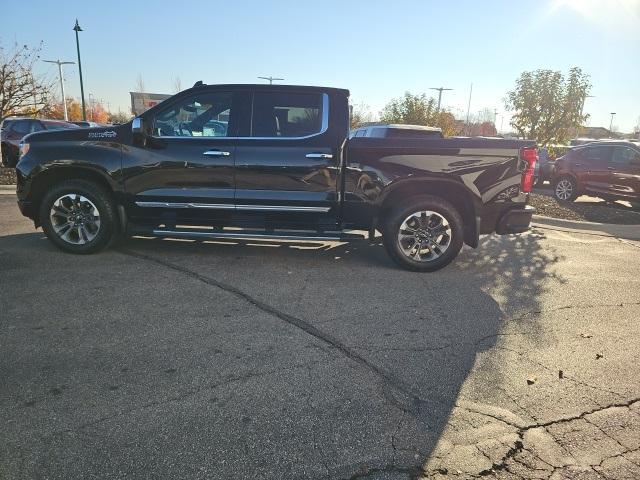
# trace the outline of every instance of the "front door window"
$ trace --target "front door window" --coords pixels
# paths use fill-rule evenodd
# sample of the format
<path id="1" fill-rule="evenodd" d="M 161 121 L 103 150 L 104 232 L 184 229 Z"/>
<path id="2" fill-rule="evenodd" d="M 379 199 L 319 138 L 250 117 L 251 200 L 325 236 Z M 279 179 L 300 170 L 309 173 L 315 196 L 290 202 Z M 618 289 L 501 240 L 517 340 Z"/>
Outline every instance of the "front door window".
<path id="1" fill-rule="evenodd" d="M 154 137 L 203 137 L 207 138 L 237 136 L 234 132 L 234 127 L 231 123 L 231 115 L 233 93 L 225 92 L 217 92 L 213 93 L 204 93 L 186 98 L 160 113 L 156 115 L 153 130 Z"/>

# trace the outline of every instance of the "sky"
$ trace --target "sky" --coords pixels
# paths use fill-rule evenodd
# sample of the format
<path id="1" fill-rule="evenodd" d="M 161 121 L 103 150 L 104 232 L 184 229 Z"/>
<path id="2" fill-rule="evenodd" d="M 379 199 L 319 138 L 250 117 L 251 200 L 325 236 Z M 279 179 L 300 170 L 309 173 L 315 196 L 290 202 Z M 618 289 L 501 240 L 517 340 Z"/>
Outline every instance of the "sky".
<path id="1" fill-rule="evenodd" d="M 629 132 L 640 122 L 640 0 L 432 0 L 354 0 L 292 1 L 224 0 L 141 1 L 31 0 L 27 4 L 9 0 L 0 0 L 3 20 L 0 32 L 0 41 L 5 47 L 13 43 L 33 45 L 43 42 L 41 58 L 76 61 L 75 34 L 72 29 L 77 17 L 84 31 L 79 34 L 86 100 L 90 93 L 113 111 L 130 111 L 129 92 L 135 90 L 138 76 L 142 77 L 148 93 L 175 93 L 175 79 L 179 77 L 183 90 L 199 79 L 207 83 L 256 83 L 258 75 L 282 77 L 285 83 L 341 87 L 350 89 L 352 103 L 365 105 L 376 114 L 389 100 L 406 92 L 436 94 L 430 87 L 453 88 L 443 93 L 443 106 L 464 119 L 472 83 L 471 114 L 486 108 L 498 110 L 497 127 L 507 131 L 510 117 L 503 100 L 522 71 L 544 68 L 566 72 L 575 65 L 591 76 L 592 89 L 583 111 L 591 116 L 588 125 L 610 127 L 611 112 L 616 112 L 613 122 L 618 131 Z M 67 96 L 80 97 L 77 65 L 64 66 Z M 57 80 L 57 66 L 40 62 L 41 73 Z"/>

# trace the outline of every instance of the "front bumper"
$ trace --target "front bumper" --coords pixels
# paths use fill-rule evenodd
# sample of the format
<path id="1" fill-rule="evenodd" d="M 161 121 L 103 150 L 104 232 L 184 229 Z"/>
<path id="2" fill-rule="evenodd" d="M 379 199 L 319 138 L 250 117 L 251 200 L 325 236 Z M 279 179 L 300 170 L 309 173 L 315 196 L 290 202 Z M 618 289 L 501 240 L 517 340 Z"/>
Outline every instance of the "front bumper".
<path id="1" fill-rule="evenodd" d="M 22 214 L 23 215 L 30 218 L 34 218 L 34 215 L 32 202 L 24 200 L 18 200 L 18 205 L 19 209 Z"/>
<path id="2" fill-rule="evenodd" d="M 526 231 L 529 229 L 532 217 L 536 210 L 534 207 L 527 205 L 522 208 L 519 208 L 508 210 L 499 220 L 496 227 L 496 233 L 500 235 L 507 234 L 521 233 Z"/>

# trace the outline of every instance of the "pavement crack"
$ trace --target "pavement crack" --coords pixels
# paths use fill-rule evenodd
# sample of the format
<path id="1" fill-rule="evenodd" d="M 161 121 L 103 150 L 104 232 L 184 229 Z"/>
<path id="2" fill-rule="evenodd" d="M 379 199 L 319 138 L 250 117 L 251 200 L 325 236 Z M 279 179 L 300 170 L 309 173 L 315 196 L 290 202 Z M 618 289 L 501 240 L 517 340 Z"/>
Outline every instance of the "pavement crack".
<path id="1" fill-rule="evenodd" d="M 523 433 L 519 431 L 519 438 L 515 441 L 513 445 L 502 458 L 499 462 L 495 463 L 488 469 L 486 469 L 478 473 L 479 477 L 487 476 L 491 475 L 497 471 L 504 470 L 507 466 L 508 460 L 512 458 L 519 453 L 524 449 L 523 438 Z"/>
<path id="2" fill-rule="evenodd" d="M 380 379 L 384 383 L 410 398 L 413 404 L 419 404 L 423 402 L 417 392 L 410 386 L 398 378 L 398 376 L 381 368 L 353 350 L 335 337 L 302 319 L 286 313 L 281 310 L 254 297 L 237 287 L 198 273 L 183 266 L 144 254 L 128 250 L 118 249 L 121 254 L 147 261 L 183 274 L 211 286 L 218 288 L 243 300 L 258 309 L 281 320 L 313 337 L 343 354 L 347 358 L 360 365 Z"/>
<path id="3" fill-rule="evenodd" d="M 313 422 L 312 431 L 312 436 L 313 446 L 314 450 L 318 453 L 318 456 L 324 467 L 326 472 L 326 478 L 330 479 L 330 471 L 329 466 L 326 461 L 319 446 L 317 435 L 317 430 L 316 419 L 314 418 Z M 306 400 L 307 406 L 310 411 L 317 412 L 317 410 L 313 405 L 312 400 L 313 390 L 313 379 L 312 372 L 311 368 L 307 368 L 308 382 L 308 390 Z M 316 412 L 315 417 L 317 417 L 317 413 Z"/>
<path id="4" fill-rule="evenodd" d="M 396 459 L 396 454 L 398 449 L 396 443 L 396 439 L 401 428 L 406 414 L 406 410 L 403 409 L 400 418 L 396 427 L 391 437 L 391 444 L 393 451 L 392 463 L 395 463 Z"/>
<path id="5" fill-rule="evenodd" d="M 393 464 L 389 464 L 381 467 L 377 467 L 365 468 L 349 477 L 345 477 L 345 480 L 353 480 L 370 478 L 385 473 L 399 473 L 408 475 L 412 480 L 417 479 L 424 473 L 421 465 L 415 466 L 401 466 Z"/>

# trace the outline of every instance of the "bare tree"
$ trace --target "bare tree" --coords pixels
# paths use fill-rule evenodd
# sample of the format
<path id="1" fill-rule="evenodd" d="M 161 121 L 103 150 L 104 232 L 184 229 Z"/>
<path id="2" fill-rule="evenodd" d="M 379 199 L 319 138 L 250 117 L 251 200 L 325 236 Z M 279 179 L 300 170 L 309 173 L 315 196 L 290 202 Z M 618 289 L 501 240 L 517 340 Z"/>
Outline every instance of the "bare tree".
<path id="1" fill-rule="evenodd" d="M 144 82 L 142 74 L 138 74 L 136 81 L 135 87 L 136 91 L 142 93 L 146 93 L 145 83 Z"/>
<path id="2" fill-rule="evenodd" d="M 182 92 L 181 80 L 179 76 L 175 76 L 173 80 L 173 87 L 174 93 L 179 93 L 181 90 Z"/>
<path id="3" fill-rule="evenodd" d="M 351 117 L 350 124 L 350 128 L 356 128 L 365 123 L 373 121 L 373 113 L 370 111 L 369 106 L 363 103 L 359 103 L 361 104 L 352 105 Z"/>
<path id="4" fill-rule="evenodd" d="M 34 65 L 39 59 L 39 53 L 43 45 L 41 44 L 34 48 L 24 45 L 14 44 L 12 48 L 6 49 L 0 44 L 0 122 L 8 116 L 17 114 L 28 115 L 36 115 L 46 108 L 50 99 L 52 87 L 52 81 L 43 76 L 34 73 Z"/>

